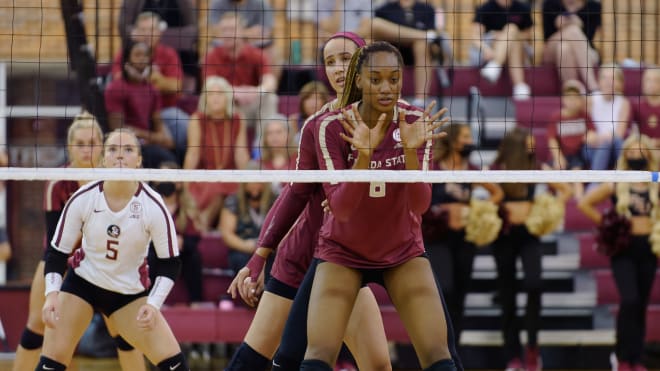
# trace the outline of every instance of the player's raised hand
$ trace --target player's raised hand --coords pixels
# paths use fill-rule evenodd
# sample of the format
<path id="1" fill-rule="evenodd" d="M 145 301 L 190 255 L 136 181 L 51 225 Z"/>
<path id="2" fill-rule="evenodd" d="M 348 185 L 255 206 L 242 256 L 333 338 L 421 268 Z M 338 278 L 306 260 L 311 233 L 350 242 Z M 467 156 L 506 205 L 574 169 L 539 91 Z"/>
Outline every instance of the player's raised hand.
<path id="1" fill-rule="evenodd" d="M 347 111 L 342 111 L 342 115 L 340 121 L 347 134 L 340 133 L 341 138 L 349 143 L 362 154 L 370 156 L 383 139 L 385 134 L 386 118 L 386 114 L 381 114 L 378 118 L 377 124 L 372 129 L 367 125 L 362 118 L 356 104 L 352 108 L 352 115 Z"/>
<path id="2" fill-rule="evenodd" d="M 44 305 L 42 309 L 42 319 L 45 325 L 51 328 L 55 328 L 56 324 L 59 319 L 58 308 L 58 292 L 52 292 L 47 295 Z"/>
<path id="3" fill-rule="evenodd" d="M 435 105 L 435 100 L 425 110 L 421 117 L 411 124 L 408 124 L 405 120 L 405 112 L 399 112 L 399 126 L 402 144 L 405 149 L 416 149 L 421 147 L 429 140 L 435 140 L 443 137 L 447 133 L 435 133 L 436 130 L 450 120 L 447 117 L 440 119 L 447 111 L 446 107 L 431 115 L 430 113 L 433 109 Z"/>

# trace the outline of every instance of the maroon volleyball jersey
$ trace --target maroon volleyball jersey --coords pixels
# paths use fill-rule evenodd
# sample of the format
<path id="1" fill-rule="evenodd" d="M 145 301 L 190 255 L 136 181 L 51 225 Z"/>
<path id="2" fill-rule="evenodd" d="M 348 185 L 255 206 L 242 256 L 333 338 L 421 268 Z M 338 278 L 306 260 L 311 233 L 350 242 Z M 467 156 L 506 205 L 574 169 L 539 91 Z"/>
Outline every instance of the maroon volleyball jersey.
<path id="1" fill-rule="evenodd" d="M 326 215 L 320 233 L 316 256 L 321 259 L 353 268 L 386 268 L 395 266 L 424 253 L 420 223 L 422 214 L 430 205 L 431 185 L 423 183 L 393 183 L 374 182 L 370 183 L 324 183 L 323 185 L 332 213 Z M 340 113 L 330 113 L 317 120 L 318 130 L 317 153 L 322 170 L 336 170 L 352 169 L 358 153 L 339 136 L 345 131 L 339 121 Z M 396 107 L 393 121 L 389 124 L 384 139 L 374 151 L 370 163 L 370 168 L 380 170 L 405 170 L 405 159 L 400 136 L 398 118 L 400 110 L 404 112 L 407 124 L 412 124 L 423 115 L 423 111 L 399 100 Z M 432 144 L 430 140 L 416 152 L 421 170 L 429 170 Z"/>

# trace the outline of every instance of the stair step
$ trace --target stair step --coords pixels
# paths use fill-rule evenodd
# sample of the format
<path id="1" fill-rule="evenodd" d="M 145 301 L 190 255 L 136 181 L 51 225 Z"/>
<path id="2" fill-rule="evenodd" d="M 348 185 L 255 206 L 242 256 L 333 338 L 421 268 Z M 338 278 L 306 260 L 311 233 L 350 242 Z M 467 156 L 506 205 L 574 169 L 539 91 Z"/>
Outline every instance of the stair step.
<path id="1" fill-rule="evenodd" d="M 596 293 L 592 292 L 553 293 L 542 293 L 542 306 L 545 308 L 593 308 L 596 304 Z M 465 304 L 467 309 L 486 308 L 493 308 L 494 305 L 493 300 L 494 293 L 468 293 Z M 517 305 L 520 309 L 525 307 L 527 294 L 523 293 L 517 294 Z"/>
<path id="2" fill-rule="evenodd" d="M 542 258 L 542 267 L 544 271 L 574 271 L 578 269 L 580 261 L 579 254 L 561 254 L 559 255 L 544 255 Z M 481 255 L 475 257 L 473 268 L 475 272 L 484 271 L 496 271 L 495 258 L 491 255 Z M 518 270 L 522 269 L 522 264 L 518 260 L 517 265 Z"/>
<path id="3" fill-rule="evenodd" d="M 538 336 L 538 341 L 540 346 L 609 346 L 615 343 L 615 330 L 540 330 Z M 461 333 L 460 345 L 465 346 L 503 346 L 503 341 L 501 331 L 483 330 L 466 330 Z M 521 341 L 526 344 L 527 341 L 526 331 L 521 332 Z"/>

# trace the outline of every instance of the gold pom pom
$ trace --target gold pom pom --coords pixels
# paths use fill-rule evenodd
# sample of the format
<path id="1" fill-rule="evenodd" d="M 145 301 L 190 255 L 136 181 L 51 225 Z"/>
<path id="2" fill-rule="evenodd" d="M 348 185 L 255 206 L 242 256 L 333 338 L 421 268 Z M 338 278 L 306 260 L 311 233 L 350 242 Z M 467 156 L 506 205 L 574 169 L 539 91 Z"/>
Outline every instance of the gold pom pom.
<path id="1" fill-rule="evenodd" d="M 564 218 L 565 212 L 565 204 L 555 197 L 547 193 L 545 194 L 537 195 L 525 224 L 529 232 L 534 235 L 540 237 L 552 233 L 557 229 Z"/>
<path id="2" fill-rule="evenodd" d="M 487 245 L 493 242 L 498 236 L 503 223 L 497 213 L 498 207 L 493 202 L 484 200 L 472 199 L 471 201 L 465 230 L 466 234 L 465 239 L 479 247 Z"/>

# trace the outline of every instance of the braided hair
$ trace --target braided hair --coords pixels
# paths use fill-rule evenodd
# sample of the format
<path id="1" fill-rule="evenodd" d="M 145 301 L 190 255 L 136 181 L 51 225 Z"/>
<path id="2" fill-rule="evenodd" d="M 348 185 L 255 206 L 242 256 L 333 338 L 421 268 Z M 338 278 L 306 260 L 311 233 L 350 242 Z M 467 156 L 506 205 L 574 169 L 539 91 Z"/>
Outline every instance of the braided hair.
<path id="1" fill-rule="evenodd" d="M 399 50 L 390 43 L 382 41 L 378 41 L 360 48 L 353 55 L 347 70 L 345 82 L 342 99 L 340 103 L 340 109 L 362 99 L 362 93 L 356 84 L 357 75 L 365 62 L 369 60 L 370 56 L 377 52 L 388 52 L 393 54 L 396 56 L 400 66 L 404 65 L 402 56 Z"/>

